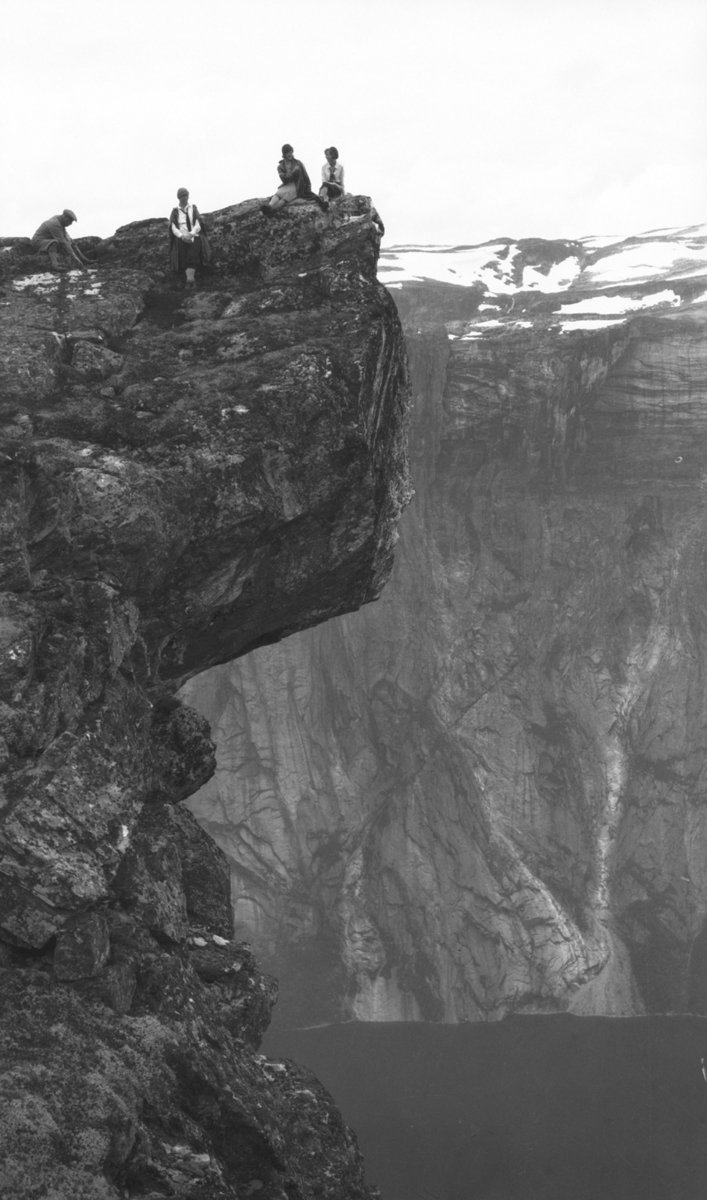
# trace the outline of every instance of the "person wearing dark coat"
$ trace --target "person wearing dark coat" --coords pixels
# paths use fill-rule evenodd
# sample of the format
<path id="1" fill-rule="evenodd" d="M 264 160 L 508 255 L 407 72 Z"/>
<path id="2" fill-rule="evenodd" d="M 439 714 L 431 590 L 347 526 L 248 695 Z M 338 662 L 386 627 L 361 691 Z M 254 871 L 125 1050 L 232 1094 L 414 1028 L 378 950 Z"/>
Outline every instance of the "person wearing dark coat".
<path id="1" fill-rule="evenodd" d="M 280 186 L 267 204 L 261 205 L 261 210 L 265 215 L 270 216 L 276 211 L 284 207 L 296 199 L 313 199 L 320 203 L 319 198 L 312 190 L 310 178 L 302 161 L 295 158 L 293 147 L 289 144 L 283 144 L 282 149 L 282 158 L 278 164 L 277 171 L 281 182 Z"/>
<path id="2" fill-rule="evenodd" d="M 67 227 L 77 220 L 76 214 L 71 209 L 64 209 L 62 213 L 45 220 L 36 231 L 31 240 L 31 248 L 35 253 L 46 254 L 51 268 L 56 271 L 69 269 L 69 264 L 65 259 L 84 267 L 89 261 L 75 244 L 67 232 Z"/>
<path id="3" fill-rule="evenodd" d="M 197 207 L 189 202 L 189 191 L 185 188 L 179 188 L 177 192 L 178 204 L 171 212 L 169 220 L 170 246 L 170 266 L 177 272 L 186 271 L 186 289 L 194 289 L 196 285 L 195 274 L 196 270 L 204 261 L 202 221 Z"/>

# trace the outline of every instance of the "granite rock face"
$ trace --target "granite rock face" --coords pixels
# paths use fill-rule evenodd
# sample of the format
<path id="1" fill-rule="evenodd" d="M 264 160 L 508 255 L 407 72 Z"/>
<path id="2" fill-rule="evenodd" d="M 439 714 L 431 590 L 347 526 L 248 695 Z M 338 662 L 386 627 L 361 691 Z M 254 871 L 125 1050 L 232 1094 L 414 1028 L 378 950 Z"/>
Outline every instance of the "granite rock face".
<path id="1" fill-rule="evenodd" d="M 268 223 L 255 200 L 212 214 L 208 224 L 215 258 L 193 293 L 184 293 L 167 270 L 167 220 L 147 220 L 118 230 L 109 248 L 85 238 L 82 249 L 98 254 L 89 270 L 52 274 L 41 269 L 23 239 L 5 239 L 0 249 L 0 1032 L 1 1047 L 0 1194 L 23 1200 L 51 1187 L 55 1200 L 132 1195 L 362 1197 L 369 1195 L 356 1145 L 321 1088 L 292 1065 L 269 1066 L 255 1054 L 276 995 L 275 983 L 259 973 L 248 947 L 234 944 L 228 869 L 223 855 L 180 801 L 210 778 L 215 756 L 207 724 L 175 696 L 190 675 L 377 597 L 390 571 L 399 515 L 409 496 L 406 456 L 407 371 L 401 327 L 391 298 L 375 277 L 380 234 L 369 199 L 349 196 L 325 216 L 312 204 L 300 204 Z"/>
<path id="2" fill-rule="evenodd" d="M 437 251 L 408 247 L 382 255 L 378 273 L 391 287 L 404 322 L 414 389 L 412 448 L 415 500 L 406 514 L 392 581 L 379 603 L 192 680 L 187 694 L 216 730 L 219 765 L 216 776 L 189 804 L 227 853 L 232 868 L 236 922 L 280 978 L 282 1019 L 305 1023 L 342 1017 L 459 1021 L 497 1018 L 509 1012 L 570 1010 L 580 1013 L 707 1012 L 707 691 L 705 463 L 707 459 L 707 248 L 704 228 L 613 241 L 509 242 Z"/>

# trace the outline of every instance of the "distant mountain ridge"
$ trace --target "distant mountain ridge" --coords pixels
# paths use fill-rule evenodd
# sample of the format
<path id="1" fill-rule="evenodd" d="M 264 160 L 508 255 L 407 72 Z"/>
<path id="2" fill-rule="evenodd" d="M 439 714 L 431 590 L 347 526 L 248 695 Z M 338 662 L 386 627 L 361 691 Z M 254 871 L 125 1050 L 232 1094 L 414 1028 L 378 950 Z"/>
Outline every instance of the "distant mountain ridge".
<path id="1" fill-rule="evenodd" d="M 379 260 L 379 278 L 389 286 L 412 281 L 435 281 L 464 287 L 482 285 L 490 296 L 514 294 L 521 291 L 556 292 L 579 286 L 592 289 L 671 279 L 682 280 L 703 274 L 707 260 L 707 224 L 678 229 L 661 229 L 627 237 L 595 236 L 572 240 L 518 239 L 502 238 L 476 245 L 440 246 L 411 244 L 389 247 L 382 251 Z"/>

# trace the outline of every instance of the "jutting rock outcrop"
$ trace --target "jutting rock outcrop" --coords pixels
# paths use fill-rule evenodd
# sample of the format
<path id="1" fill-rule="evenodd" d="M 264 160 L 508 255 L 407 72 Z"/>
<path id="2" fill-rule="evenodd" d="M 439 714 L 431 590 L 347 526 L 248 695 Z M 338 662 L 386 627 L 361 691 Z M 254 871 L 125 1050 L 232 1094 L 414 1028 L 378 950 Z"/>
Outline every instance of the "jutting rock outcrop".
<path id="1" fill-rule="evenodd" d="M 707 244 L 703 227 L 625 239 L 499 242 L 458 248 L 403 247 L 382 255 L 379 267 L 404 320 L 414 391 L 412 451 L 415 500 L 406 513 L 392 581 L 379 603 L 193 680 L 187 692 L 217 731 L 219 771 L 189 803 L 231 859 L 236 920 L 281 979 L 278 1019 L 302 1023 L 339 1018 L 457 1020 L 495 1019 L 509 1012 L 572 1011 L 580 1013 L 707 1012 L 706 589 L 707 338 Z"/>
<path id="2" fill-rule="evenodd" d="M 292 1063 L 269 1063 L 257 1050 L 275 998 L 276 984 L 258 971 L 249 947 L 235 942 L 226 860 L 181 801 L 209 777 L 215 762 L 207 724 L 175 696 L 192 674 L 376 598 L 389 574 L 399 514 L 409 495 L 405 452 L 407 373 L 401 329 L 394 304 L 376 278 L 379 234 L 369 200 L 349 196 L 326 216 L 306 203 L 267 223 L 253 200 L 213 214 L 208 223 L 215 256 L 195 295 L 179 291 L 168 272 L 166 220 L 147 220 L 117 230 L 112 249 L 85 272 L 44 274 L 21 238 L 0 245 L 0 689 L 0 1196 L 93 1200 L 124 1196 L 362 1198 L 369 1195 L 358 1149 L 323 1087 Z"/>

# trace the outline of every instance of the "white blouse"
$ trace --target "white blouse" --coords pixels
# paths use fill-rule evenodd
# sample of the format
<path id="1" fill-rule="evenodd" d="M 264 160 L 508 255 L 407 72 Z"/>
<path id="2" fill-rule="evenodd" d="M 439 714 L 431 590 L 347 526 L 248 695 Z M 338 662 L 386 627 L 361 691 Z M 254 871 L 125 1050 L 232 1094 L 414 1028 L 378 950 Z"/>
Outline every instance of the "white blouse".
<path id="1" fill-rule="evenodd" d="M 182 238 L 186 234 L 196 234 L 200 232 L 200 224 L 198 218 L 194 221 L 194 205 L 188 204 L 185 211 L 181 206 L 177 207 L 178 226 L 172 221 L 172 230 L 175 236 Z M 191 227 L 191 232 L 187 227 L 187 213 Z"/>
<path id="2" fill-rule="evenodd" d="M 332 169 L 328 161 L 323 166 L 321 170 L 322 180 L 325 183 L 333 182 L 338 184 L 344 189 L 344 165 L 337 161 L 333 169 L 333 180 L 331 176 Z"/>

